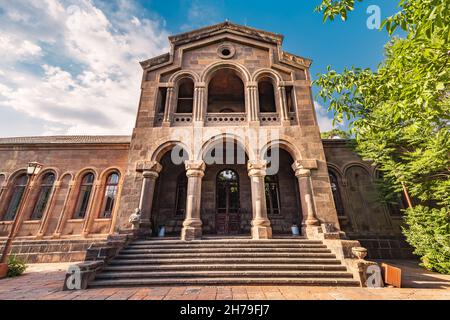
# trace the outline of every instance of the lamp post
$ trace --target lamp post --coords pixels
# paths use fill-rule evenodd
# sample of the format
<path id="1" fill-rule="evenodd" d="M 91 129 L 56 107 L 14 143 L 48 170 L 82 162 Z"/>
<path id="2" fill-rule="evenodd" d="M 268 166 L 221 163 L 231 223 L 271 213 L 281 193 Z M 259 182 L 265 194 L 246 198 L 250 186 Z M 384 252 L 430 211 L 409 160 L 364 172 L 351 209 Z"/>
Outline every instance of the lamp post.
<path id="1" fill-rule="evenodd" d="M 30 191 L 30 187 L 32 182 L 37 174 L 41 171 L 43 165 L 37 162 L 28 162 L 27 173 L 28 178 L 24 193 L 20 202 L 19 207 L 15 216 L 14 217 L 12 225 L 2 252 L 0 263 L 0 279 L 2 276 L 2 271 L 5 267 L 4 265 L 6 264 L 6 272 L 7 270 L 7 260 L 9 252 L 11 248 L 12 242 L 14 238 L 25 210 L 24 209 L 26 200 Z"/>

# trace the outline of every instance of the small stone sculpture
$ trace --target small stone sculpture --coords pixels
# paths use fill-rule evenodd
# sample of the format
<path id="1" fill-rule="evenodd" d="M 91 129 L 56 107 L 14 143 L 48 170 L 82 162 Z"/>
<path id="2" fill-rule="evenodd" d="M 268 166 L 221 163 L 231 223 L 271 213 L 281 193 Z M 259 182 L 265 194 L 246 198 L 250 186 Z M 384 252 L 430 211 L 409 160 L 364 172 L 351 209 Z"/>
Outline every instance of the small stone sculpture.
<path id="1" fill-rule="evenodd" d="M 138 229 L 140 221 L 141 215 L 140 209 L 138 208 L 136 208 L 134 212 L 130 215 L 129 219 L 129 223 L 133 224 L 132 225 L 132 229 L 134 230 Z"/>

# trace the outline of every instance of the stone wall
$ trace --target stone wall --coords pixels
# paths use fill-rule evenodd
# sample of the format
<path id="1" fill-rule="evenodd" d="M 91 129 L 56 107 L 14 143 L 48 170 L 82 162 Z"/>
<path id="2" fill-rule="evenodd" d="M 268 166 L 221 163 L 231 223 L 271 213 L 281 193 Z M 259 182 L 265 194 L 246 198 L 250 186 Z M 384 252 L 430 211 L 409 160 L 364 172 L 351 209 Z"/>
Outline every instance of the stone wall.
<path id="1" fill-rule="evenodd" d="M 31 239 L 39 235 L 39 238 L 50 238 L 67 237 L 74 238 L 81 237 L 84 230 L 84 237 L 106 237 L 110 232 L 115 214 L 109 218 L 103 218 L 99 217 L 105 189 L 106 178 L 110 172 L 116 172 L 120 174 L 120 181 L 124 178 L 129 146 L 129 137 L 45 137 L 37 138 L 0 139 L 0 175 L 6 178 L 1 186 L 0 203 L 0 220 L 5 213 L 12 195 L 15 177 L 24 172 L 29 161 L 36 161 L 43 164 L 43 168 L 30 187 L 23 209 L 24 214 L 17 237 Z M 84 219 L 72 219 L 73 212 L 78 195 L 80 181 L 86 172 L 92 172 L 95 176 L 89 208 Z M 40 179 L 48 172 L 55 173 L 56 179 L 44 215 L 40 220 L 31 220 L 31 215 L 39 193 Z M 9 232 L 12 221 L 0 221 L 0 236 L 6 236 Z M 119 207 L 120 186 L 119 182 L 119 192 L 117 196 L 115 208 Z"/>
<path id="2" fill-rule="evenodd" d="M 412 248 L 407 244 L 401 231 L 401 227 L 403 223 L 403 217 L 399 211 L 385 203 L 378 192 L 375 184 L 378 177 L 376 169 L 371 163 L 362 160 L 360 156 L 353 152 L 349 141 L 341 140 L 324 140 L 324 147 L 328 168 L 337 177 L 338 188 L 343 205 L 344 214 L 339 216 L 340 225 L 349 238 L 359 240 L 363 246 L 368 249 L 368 257 L 373 259 L 380 258 L 390 259 L 395 258 L 407 258 L 412 257 Z"/>

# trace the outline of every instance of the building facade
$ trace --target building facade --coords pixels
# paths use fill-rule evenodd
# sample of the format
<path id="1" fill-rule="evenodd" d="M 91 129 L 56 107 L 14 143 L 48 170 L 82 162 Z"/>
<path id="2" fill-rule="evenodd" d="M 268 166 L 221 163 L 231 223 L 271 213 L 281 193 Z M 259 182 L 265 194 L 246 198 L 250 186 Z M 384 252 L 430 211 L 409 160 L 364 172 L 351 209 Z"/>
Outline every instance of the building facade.
<path id="1" fill-rule="evenodd" d="M 131 136 L 101 136 L 4 138 L 0 140 L 0 237 L 7 237 L 15 216 L 22 217 L 16 238 L 29 246 L 35 243 L 56 243 L 55 251 L 64 251 L 61 246 L 79 244 L 76 251 L 80 252 L 90 242 L 104 240 L 110 235 L 128 232 L 132 227 L 129 218 L 138 208 L 140 213 L 139 235 L 156 237 L 164 226 L 165 235 L 191 240 L 209 236 L 246 236 L 257 240 L 291 234 L 292 225 L 299 225 L 303 236 L 310 237 L 316 228 L 323 225 L 351 238 L 361 240 L 373 257 L 403 257 L 409 252 L 400 235 L 401 217 L 400 208 L 383 204 L 377 196 L 375 182 L 378 177 L 374 167 L 364 162 L 341 140 L 321 140 L 311 92 L 310 60 L 283 51 L 281 35 L 224 22 L 217 25 L 170 37 L 171 52 L 142 62 L 143 74 L 140 100 L 134 129 Z M 28 161 L 37 161 L 45 165 L 40 174 L 29 185 L 25 170 Z M 60 254 L 55 260 L 65 260 Z"/>

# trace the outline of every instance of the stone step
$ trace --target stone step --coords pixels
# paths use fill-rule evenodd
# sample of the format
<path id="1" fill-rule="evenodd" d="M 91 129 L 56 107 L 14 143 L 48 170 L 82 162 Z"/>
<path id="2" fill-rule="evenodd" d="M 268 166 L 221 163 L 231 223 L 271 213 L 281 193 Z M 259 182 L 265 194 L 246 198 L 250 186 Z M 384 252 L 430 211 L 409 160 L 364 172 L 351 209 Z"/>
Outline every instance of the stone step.
<path id="1" fill-rule="evenodd" d="M 342 265 L 332 265 L 310 264 L 277 264 L 265 263 L 263 264 L 191 264 L 173 265 L 169 264 L 163 265 L 142 265 L 138 264 L 128 265 L 110 265 L 104 268 L 103 271 L 108 272 L 123 272 L 146 271 L 192 271 L 196 270 L 198 271 L 221 270 L 270 270 L 274 271 L 281 270 L 294 270 L 301 271 L 299 270 L 334 271 L 347 271 L 346 267 Z"/>
<path id="2" fill-rule="evenodd" d="M 205 257 L 206 258 L 264 258 L 268 259 L 277 258 L 286 258 L 284 259 L 293 258 L 336 258 L 335 254 L 329 253 L 311 253 L 273 252 L 225 252 L 203 253 L 189 253 L 167 254 L 152 254 L 148 253 L 136 254 L 125 254 L 121 252 L 115 259 L 189 259 Z"/>
<path id="3" fill-rule="evenodd" d="M 175 249 L 223 249 L 225 245 L 221 244 L 198 244 L 200 243 L 189 245 L 191 244 L 164 244 L 154 245 L 136 244 L 132 243 L 126 247 L 126 250 L 131 249 L 168 249 L 166 250 Z M 276 249 L 287 249 L 310 248 L 327 248 L 326 245 L 320 244 L 267 244 L 263 243 L 257 245 L 249 243 L 241 244 L 233 244 L 231 243 L 226 245 L 226 248 L 235 249 L 257 248 Z"/>
<path id="4" fill-rule="evenodd" d="M 187 279 L 192 278 L 227 278 L 244 277 L 258 278 L 262 277 L 267 278 L 277 277 L 288 278 L 294 277 L 295 278 L 352 278 L 351 274 L 346 272 L 332 271 L 301 271 L 289 270 L 273 272 L 273 270 L 251 270 L 239 271 L 233 270 L 231 271 L 190 271 L 186 272 L 176 271 L 158 271 L 136 272 L 105 272 L 98 275 L 97 279 L 133 279 L 137 278 L 141 279 L 160 278 L 183 278 Z"/>
<path id="5" fill-rule="evenodd" d="M 316 264 L 339 265 L 342 263 L 338 259 L 326 258 L 293 258 L 289 259 L 283 258 L 271 258 L 270 260 L 266 258 L 202 258 L 180 259 L 176 259 L 172 258 L 168 259 L 116 259 L 110 261 L 110 265 L 134 265 L 138 264 L 145 265 L 166 265 L 170 264 L 174 265 L 185 264 L 236 264 L 263 264 L 267 263 L 282 264 Z"/>
<path id="6" fill-rule="evenodd" d="M 131 245 L 189 245 L 191 246 L 197 244 L 201 245 L 216 244 L 250 244 L 254 245 L 267 244 L 318 244 L 322 245 L 323 243 L 319 240 L 297 239 L 271 239 L 263 240 L 241 239 L 213 239 L 209 240 L 195 240 L 191 241 L 173 240 L 136 240 L 131 243 Z"/>
<path id="7" fill-rule="evenodd" d="M 178 285 L 182 286 L 191 285 L 275 285 L 290 285 L 313 286 L 349 286 L 354 287 L 359 286 L 358 282 L 352 279 L 340 278 L 335 279 L 327 278 L 283 278 L 279 277 L 269 278 L 252 278 L 247 278 L 170 278 L 148 279 L 123 279 L 101 280 L 96 280 L 91 283 L 90 287 L 105 287 L 110 286 L 114 287 L 121 286 L 128 286 L 132 287 L 137 286 L 157 286 Z"/>
<path id="8" fill-rule="evenodd" d="M 331 253 L 330 249 L 324 248 L 261 248 L 257 247 L 245 248 L 231 248 L 227 247 L 225 248 L 202 248 L 188 249 L 184 248 L 176 249 L 142 249 L 128 248 L 121 250 L 120 254 L 144 254 L 148 253 L 157 254 L 166 254 L 201 253 L 257 253 L 262 253 L 266 252 L 275 253 Z"/>

